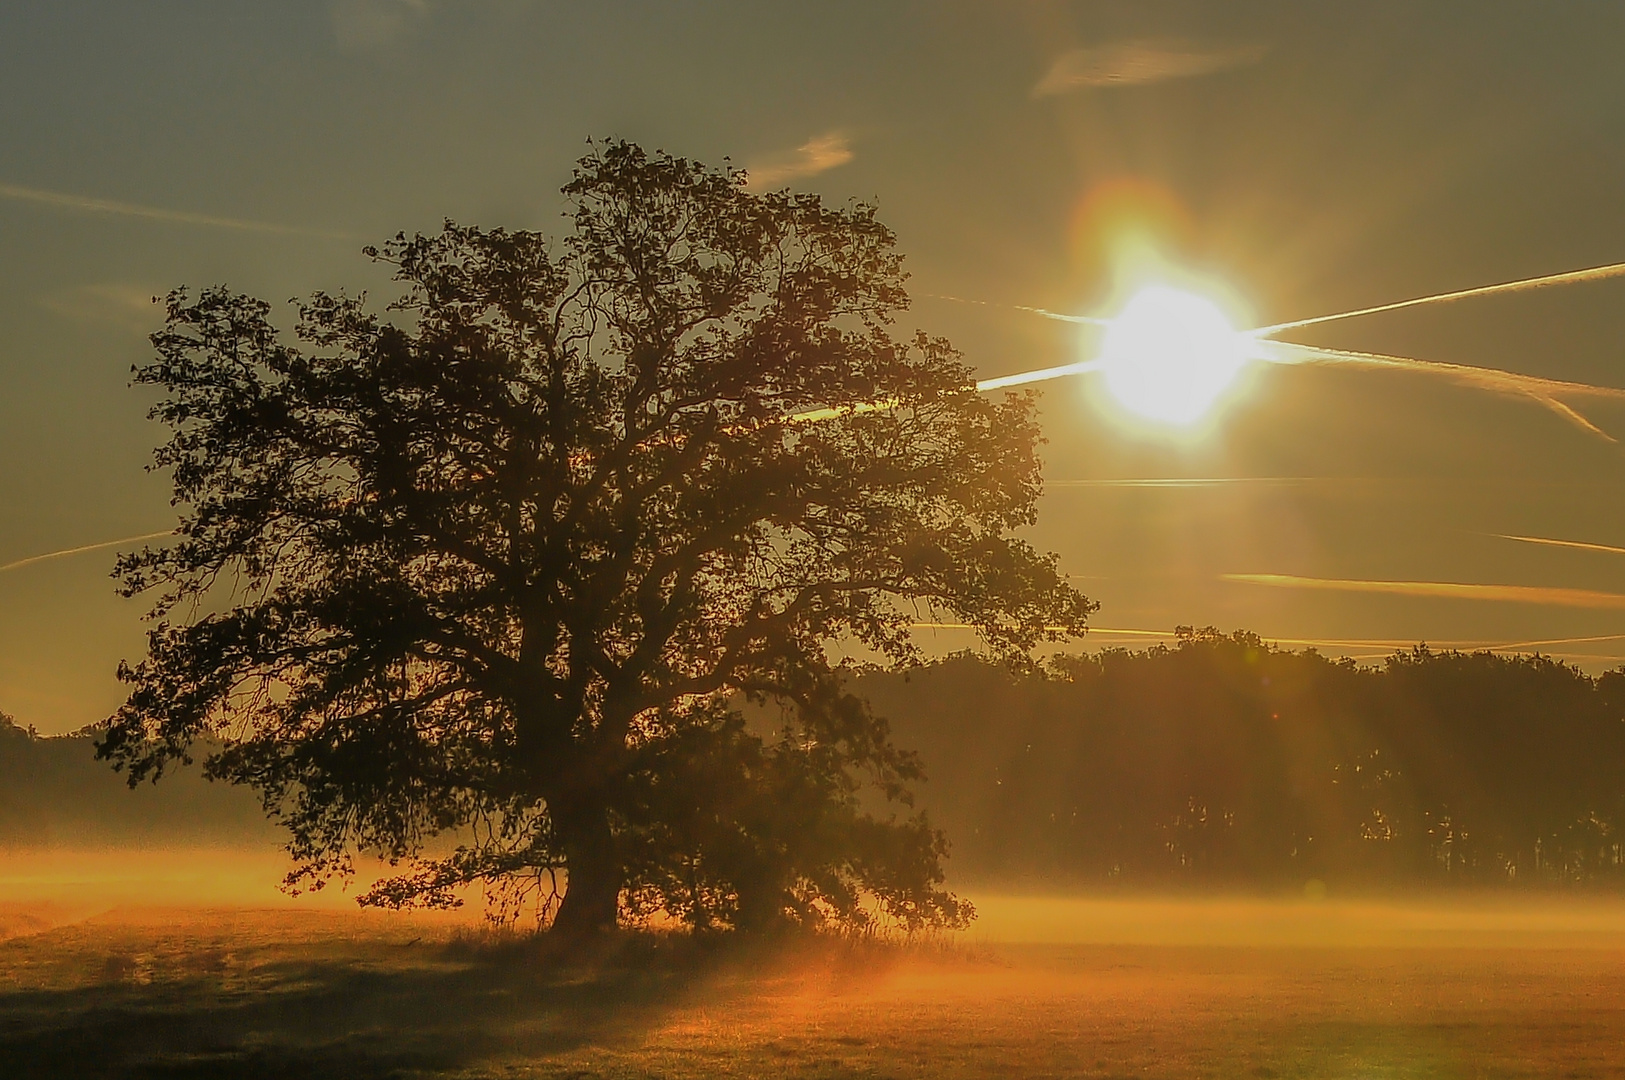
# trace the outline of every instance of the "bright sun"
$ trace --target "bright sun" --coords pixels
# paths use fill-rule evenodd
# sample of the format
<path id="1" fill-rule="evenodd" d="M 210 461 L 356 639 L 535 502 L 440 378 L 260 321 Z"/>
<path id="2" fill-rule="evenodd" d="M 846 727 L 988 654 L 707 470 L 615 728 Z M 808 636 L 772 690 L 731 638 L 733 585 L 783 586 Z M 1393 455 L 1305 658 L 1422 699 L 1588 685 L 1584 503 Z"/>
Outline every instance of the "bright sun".
<path id="1" fill-rule="evenodd" d="M 1098 360 L 1109 391 L 1122 407 L 1139 417 L 1167 425 L 1189 425 L 1204 416 L 1247 364 L 1247 337 L 1237 331 L 1217 304 L 1204 297 L 1166 285 L 1152 285 L 1139 290 L 1108 324 Z"/>

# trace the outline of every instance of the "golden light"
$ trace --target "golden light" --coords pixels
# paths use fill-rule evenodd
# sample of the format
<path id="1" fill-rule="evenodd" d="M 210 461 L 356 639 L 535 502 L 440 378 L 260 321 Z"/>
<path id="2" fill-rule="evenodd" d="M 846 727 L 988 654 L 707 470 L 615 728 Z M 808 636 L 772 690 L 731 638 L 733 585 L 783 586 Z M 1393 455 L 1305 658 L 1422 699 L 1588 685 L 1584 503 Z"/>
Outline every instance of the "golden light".
<path id="1" fill-rule="evenodd" d="M 1187 426 L 1203 418 L 1235 381 L 1249 360 L 1251 336 L 1236 329 L 1217 303 L 1208 298 L 1169 285 L 1153 283 L 1137 291 L 1114 318 L 1107 321 L 1097 364 L 1111 395 L 1121 407 L 1140 418 L 1164 425 Z"/>

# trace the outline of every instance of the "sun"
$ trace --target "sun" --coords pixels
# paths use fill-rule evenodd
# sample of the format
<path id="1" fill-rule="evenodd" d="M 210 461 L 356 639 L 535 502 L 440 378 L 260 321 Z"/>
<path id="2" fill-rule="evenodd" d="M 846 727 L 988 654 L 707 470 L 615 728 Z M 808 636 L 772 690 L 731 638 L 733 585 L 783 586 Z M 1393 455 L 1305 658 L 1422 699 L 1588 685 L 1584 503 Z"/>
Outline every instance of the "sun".
<path id="1" fill-rule="evenodd" d="M 1237 331 L 1220 307 L 1211 299 L 1168 285 L 1158 284 L 1141 288 L 1107 324 L 1099 355 L 1099 368 L 1110 393 L 1122 407 L 1137 417 L 1163 425 L 1188 426 L 1204 417 L 1247 365 L 1249 340 L 1245 334 Z"/>

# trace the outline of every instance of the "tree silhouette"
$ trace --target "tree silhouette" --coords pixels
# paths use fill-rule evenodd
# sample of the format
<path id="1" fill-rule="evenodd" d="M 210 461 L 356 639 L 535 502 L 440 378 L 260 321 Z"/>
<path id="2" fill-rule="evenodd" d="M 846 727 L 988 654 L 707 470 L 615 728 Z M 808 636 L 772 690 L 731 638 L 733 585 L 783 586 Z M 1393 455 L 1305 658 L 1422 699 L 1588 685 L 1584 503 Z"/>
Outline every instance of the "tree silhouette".
<path id="1" fill-rule="evenodd" d="M 369 249 L 406 287 L 384 317 L 353 296 L 317 294 L 301 305 L 293 339 L 278 336 L 264 302 L 219 288 L 170 294 L 156 357 L 135 379 L 164 391 L 151 415 L 174 430 L 156 456 L 185 512 L 177 543 L 120 558 L 123 593 L 156 596 L 148 658 L 120 674 L 133 687 L 98 748 L 137 784 L 206 736 L 223 742 L 206 762 L 210 775 L 254 786 L 290 830 L 296 882 L 319 884 L 361 850 L 408 861 L 408 872 L 373 889 L 363 902 L 450 904 L 454 888 L 477 880 L 515 890 L 567 877 L 554 927 L 576 934 L 615 924 L 619 911 L 661 908 L 698 926 L 865 920 L 864 895 L 906 926 L 962 922 L 969 910 L 941 888 L 944 837 L 907 806 L 918 763 L 843 683 L 829 647 L 849 641 L 893 666 L 914 660 L 908 625 L 926 610 L 976 625 L 993 655 L 1015 659 L 1037 641 L 1081 631 L 1092 606 L 1010 530 L 1032 521 L 1039 482 L 1033 397 L 986 399 L 968 390 L 973 375 L 944 340 L 892 336 L 891 317 L 908 303 L 893 235 L 864 204 L 833 210 L 811 195 L 747 193 L 742 175 L 612 142 L 581 159 L 568 186 L 573 229 L 555 246 L 536 233 L 453 226 Z M 458 835 L 456 851 L 425 854 L 430 839 Z"/>

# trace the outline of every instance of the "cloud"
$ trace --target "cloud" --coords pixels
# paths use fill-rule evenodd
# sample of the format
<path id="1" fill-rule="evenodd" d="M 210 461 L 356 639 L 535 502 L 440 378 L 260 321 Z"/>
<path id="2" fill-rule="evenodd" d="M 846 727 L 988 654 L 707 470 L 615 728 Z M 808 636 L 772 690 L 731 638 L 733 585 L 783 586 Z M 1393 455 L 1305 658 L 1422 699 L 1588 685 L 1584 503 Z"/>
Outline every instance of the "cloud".
<path id="1" fill-rule="evenodd" d="M 1268 50 L 1268 45 L 1252 43 L 1208 43 L 1171 39 L 1142 39 L 1123 41 L 1073 50 L 1060 56 L 1033 90 L 1033 97 L 1049 96 L 1086 88 L 1144 85 L 1175 79 L 1201 76 L 1252 65 L 1260 61 Z"/>
<path id="2" fill-rule="evenodd" d="M 400 37 L 429 11 L 429 0 L 335 0 L 332 10 L 333 30 L 340 46 L 352 49 L 369 49 L 386 44 Z"/>
<path id="3" fill-rule="evenodd" d="M 348 239 L 347 234 L 251 220 L 229 218 L 147 206 L 118 201 L 5 184 L 0 184 L 0 198 L 37 203 L 69 210 L 137 217 L 166 222 L 253 232 L 293 235 L 303 235 Z"/>
<path id="4" fill-rule="evenodd" d="M 163 311 L 154 301 L 154 290 L 122 283 L 105 283 L 79 286 L 46 294 L 36 299 L 40 306 L 74 321 L 111 323 L 136 332 L 145 333 L 156 329 L 163 319 Z"/>
<path id="5" fill-rule="evenodd" d="M 811 139 L 795 150 L 793 154 L 763 160 L 747 166 L 750 189 L 759 190 L 775 186 L 789 180 L 815 175 L 848 163 L 855 157 L 847 136 L 838 132 L 831 132 Z"/>
<path id="6" fill-rule="evenodd" d="M 1315 578 L 1275 574 L 1224 574 L 1219 576 L 1223 581 L 1274 587 L 1508 602 L 1591 609 L 1625 610 L 1625 594 L 1569 588 L 1491 584 Z"/>

